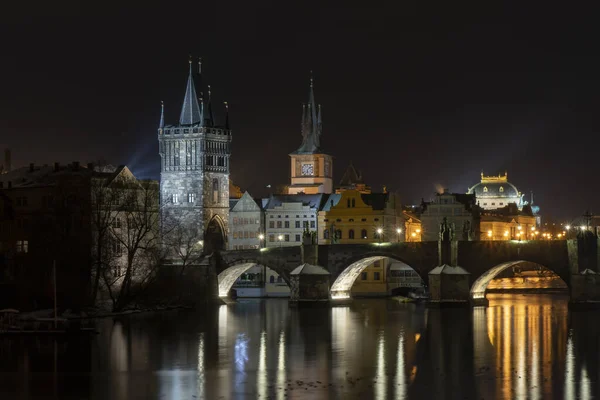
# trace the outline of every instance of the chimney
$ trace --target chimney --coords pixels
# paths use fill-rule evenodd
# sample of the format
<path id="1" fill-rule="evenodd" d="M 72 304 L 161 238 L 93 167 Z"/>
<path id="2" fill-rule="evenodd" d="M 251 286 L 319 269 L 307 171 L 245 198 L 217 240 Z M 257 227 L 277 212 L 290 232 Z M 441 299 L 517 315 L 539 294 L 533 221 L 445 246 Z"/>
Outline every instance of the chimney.
<path id="1" fill-rule="evenodd" d="M 29 171 L 32 172 L 34 171 L 34 163 L 30 163 L 29 167 Z"/>
<path id="2" fill-rule="evenodd" d="M 9 149 L 5 149 L 5 156 L 4 169 L 6 172 L 10 172 L 11 170 L 11 150 Z"/>
<path id="3" fill-rule="evenodd" d="M 60 166 L 58 162 L 55 162 L 54 165 L 54 171 L 57 172 L 59 171 L 59 166 Z"/>

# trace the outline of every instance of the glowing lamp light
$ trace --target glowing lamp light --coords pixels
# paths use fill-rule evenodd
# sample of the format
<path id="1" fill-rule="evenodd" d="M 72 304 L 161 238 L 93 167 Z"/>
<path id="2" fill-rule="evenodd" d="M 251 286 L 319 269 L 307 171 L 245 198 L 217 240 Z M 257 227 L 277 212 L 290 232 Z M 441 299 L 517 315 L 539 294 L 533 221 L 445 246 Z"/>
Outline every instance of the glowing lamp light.
<path id="1" fill-rule="evenodd" d="M 383 232 L 382 228 L 378 228 L 377 231 L 378 234 L 381 234 Z"/>
<path id="2" fill-rule="evenodd" d="M 523 227 L 519 226 L 517 228 L 519 231 L 523 229 L 521 228 Z"/>
<path id="3" fill-rule="evenodd" d="M 508 237 L 509 233 L 508 231 L 505 231 L 504 234 L 505 237 Z"/>
<path id="4" fill-rule="evenodd" d="M 416 229 L 416 233 L 420 233 L 422 231 L 420 229 Z"/>
<path id="5" fill-rule="evenodd" d="M 259 236 L 258 236 L 260 240 L 264 240 L 265 237 L 264 234 L 259 234 Z"/>
<path id="6" fill-rule="evenodd" d="M 492 232 L 490 229 L 487 233 L 488 237 L 492 237 Z"/>
<path id="7" fill-rule="evenodd" d="M 203 246 L 203 240 L 199 240 L 198 243 L 198 245 Z"/>
<path id="8" fill-rule="evenodd" d="M 567 231 L 570 230 L 571 226 L 570 228 L 570 225 L 566 225 L 565 228 Z"/>
<path id="9" fill-rule="evenodd" d="M 283 239 L 283 235 L 279 235 L 278 238 L 279 241 L 282 241 Z"/>
<path id="10" fill-rule="evenodd" d="M 532 231 L 535 231 L 535 227 L 533 225 L 531 228 Z"/>
<path id="11" fill-rule="evenodd" d="M 582 226 L 580 227 L 582 231 L 586 229 L 586 227 L 584 226 Z"/>
<path id="12" fill-rule="evenodd" d="M 398 228 L 397 227 L 396 231 L 399 235 L 402 231 L 402 229 Z"/>
<path id="13" fill-rule="evenodd" d="M 416 237 L 416 233 L 414 231 L 411 235 L 412 237 Z"/>

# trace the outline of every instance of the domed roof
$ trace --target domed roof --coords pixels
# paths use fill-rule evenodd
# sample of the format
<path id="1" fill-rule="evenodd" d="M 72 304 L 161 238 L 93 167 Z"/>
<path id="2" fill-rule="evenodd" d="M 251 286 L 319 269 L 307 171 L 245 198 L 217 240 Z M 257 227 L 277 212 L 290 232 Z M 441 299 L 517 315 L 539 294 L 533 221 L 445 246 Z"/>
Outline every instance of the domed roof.
<path id="1" fill-rule="evenodd" d="M 468 189 L 468 194 L 475 194 L 477 198 L 481 198 L 492 197 L 496 198 L 501 197 L 518 197 L 519 193 L 517 189 L 514 185 L 507 181 L 507 174 L 496 176 L 484 176 L 482 172 L 482 177 L 481 182 Z"/>

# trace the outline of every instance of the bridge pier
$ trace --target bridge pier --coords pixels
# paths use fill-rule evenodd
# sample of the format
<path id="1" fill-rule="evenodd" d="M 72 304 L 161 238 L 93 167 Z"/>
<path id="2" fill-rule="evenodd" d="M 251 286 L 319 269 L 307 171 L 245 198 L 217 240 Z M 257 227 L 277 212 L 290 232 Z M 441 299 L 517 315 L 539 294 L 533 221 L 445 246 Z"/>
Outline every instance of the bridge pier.
<path id="1" fill-rule="evenodd" d="M 289 303 L 292 307 L 301 304 L 309 304 L 313 305 L 318 304 L 329 304 L 330 294 L 330 272 L 324 268 L 317 265 L 318 255 L 318 245 L 305 241 L 302 245 L 301 250 L 302 264 L 293 270 L 290 274 L 290 294 Z"/>

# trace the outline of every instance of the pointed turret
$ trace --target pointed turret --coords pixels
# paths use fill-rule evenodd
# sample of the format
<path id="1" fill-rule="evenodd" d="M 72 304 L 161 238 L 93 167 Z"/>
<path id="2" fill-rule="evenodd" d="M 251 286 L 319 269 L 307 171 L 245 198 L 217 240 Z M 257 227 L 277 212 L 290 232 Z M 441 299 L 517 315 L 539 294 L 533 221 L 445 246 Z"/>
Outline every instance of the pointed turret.
<path id="1" fill-rule="evenodd" d="M 161 101 L 161 113 L 159 125 L 159 129 L 163 129 L 164 127 L 164 103 L 165 102 Z"/>
<path id="2" fill-rule="evenodd" d="M 321 117 L 320 106 L 318 111 L 315 101 L 314 94 L 314 84 L 311 71 L 309 94 L 309 100 L 307 104 L 303 105 L 302 124 L 301 122 L 303 142 L 297 152 L 298 153 L 308 153 L 313 154 L 320 151 Z"/>
<path id="3" fill-rule="evenodd" d="M 192 67 L 192 63 L 190 59 L 189 66 L 189 75 L 184 100 L 180 117 L 180 125 L 194 125 L 202 122 L 203 119 L 201 107 L 199 103 L 193 77 Z"/>
<path id="4" fill-rule="evenodd" d="M 229 118 L 229 113 L 228 102 L 226 101 L 224 102 L 225 108 L 225 129 L 230 129 Z"/>
<path id="5" fill-rule="evenodd" d="M 208 85 L 208 92 L 207 107 L 205 115 L 205 126 L 212 127 L 214 126 L 214 118 L 212 108 L 212 103 L 211 99 L 212 99 L 211 87 L 212 86 Z"/>

